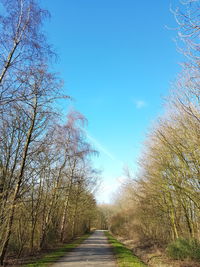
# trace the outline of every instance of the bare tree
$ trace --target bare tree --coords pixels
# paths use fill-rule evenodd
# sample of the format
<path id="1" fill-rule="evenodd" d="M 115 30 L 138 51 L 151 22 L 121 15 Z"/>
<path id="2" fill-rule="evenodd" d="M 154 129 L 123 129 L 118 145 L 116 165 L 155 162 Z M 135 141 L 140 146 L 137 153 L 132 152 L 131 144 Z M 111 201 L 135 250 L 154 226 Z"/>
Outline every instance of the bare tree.
<path id="1" fill-rule="evenodd" d="M 24 97 L 24 99 L 14 103 L 13 107 L 14 107 L 24 114 L 25 114 L 25 119 L 24 123 L 26 124 L 24 131 L 25 132 L 23 141 L 21 142 L 20 146 L 21 153 L 18 158 L 19 162 L 17 168 L 15 176 L 15 182 L 13 190 L 14 190 L 10 202 L 10 209 L 5 236 L 1 251 L 1 264 L 3 262 L 8 245 L 12 229 L 13 220 L 17 202 L 20 197 L 21 189 L 25 177 L 24 175 L 25 169 L 30 152 L 33 153 L 39 149 L 38 145 L 42 136 L 43 136 L 45 132 L 44 130 L 48 125 L 50 121 L 52 112 L 50 111 L 49 106 L 52 102 L 56 95 L 56 90 L 58 90 L 58 85 L 55 81 L 53 76 L 46 71 L 45 67 L 39 67 L 37 68 L 32 68 L 28 71 L 22 74 L 20 78 L 23 82 L 23 89 L 29 92 L 29 98 Z"/>
<path id="2" fill-rule="evenodd" d="M 45 17 L 48 16 L 48 12 L 40 8 L 35 0 L 0 0 L 5 9 L 4 13 L 0 18 L 0 28 L 1 32 L 0 43 L 0 98 L 1 112 L 5 106 L 5 105 L 17 99 L 21 99 L 21 88 L 23 91 L 23 86 L 21 86 L 19 79 L 20 73 L 27 70 L 27 68 L 35 66 L 42 62 L 46 63 L 52 52 L 45 40 L 45 36 L 41 33 L 40 27 Z M 28 92 L 24 92 L 28 98 Z"/>

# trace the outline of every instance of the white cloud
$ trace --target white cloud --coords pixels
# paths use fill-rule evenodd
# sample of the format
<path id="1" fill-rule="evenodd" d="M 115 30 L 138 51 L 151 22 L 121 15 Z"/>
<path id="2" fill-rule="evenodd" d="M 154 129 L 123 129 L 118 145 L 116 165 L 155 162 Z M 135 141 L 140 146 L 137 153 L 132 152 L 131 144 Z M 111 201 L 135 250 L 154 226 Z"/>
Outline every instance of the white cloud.
<path id="1" fill-rule="evenodd" d="M 135 105 L 137 109 L 139 109 L 143 108 L 147 106 L 147 103 L 145 101 L 141 100 L 137 100 L 136 102 L 135 100 Z"/>

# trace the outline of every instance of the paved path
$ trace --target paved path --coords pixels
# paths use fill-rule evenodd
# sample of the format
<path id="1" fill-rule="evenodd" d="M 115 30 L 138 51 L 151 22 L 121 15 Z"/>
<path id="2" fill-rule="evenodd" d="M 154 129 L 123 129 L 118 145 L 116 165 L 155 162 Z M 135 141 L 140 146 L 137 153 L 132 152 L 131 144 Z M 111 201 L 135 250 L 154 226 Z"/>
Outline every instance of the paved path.
<path id="1" fill-rule="evenodd" d="M 116 267 L 116 265 L 114 257 L 112 253 L 112 251 L 106 237 L 105 236 L 103 231 L 95 231 L 91 236 L 80 245 L 71 252 L 67 253 L 67 255 L 63 257 L 56 263 L 51 266 L 56 267 L 102 267 L 100 266 L 107 267 Z"/>

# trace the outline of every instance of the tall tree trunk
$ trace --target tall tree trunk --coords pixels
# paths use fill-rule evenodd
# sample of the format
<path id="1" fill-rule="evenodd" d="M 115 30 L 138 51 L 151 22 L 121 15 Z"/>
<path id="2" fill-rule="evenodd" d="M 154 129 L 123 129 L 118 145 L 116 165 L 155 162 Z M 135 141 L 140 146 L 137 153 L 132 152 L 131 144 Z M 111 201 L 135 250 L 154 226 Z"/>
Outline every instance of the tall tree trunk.
<path id="1" fill-rule="evenodd" d="M 72 238 L 74 238 L 75 237 L 76 229 L 77 213 L 78 207 L 79 194 L 77 191 L 75 206 L 73 218 L 72 227 Z"/>

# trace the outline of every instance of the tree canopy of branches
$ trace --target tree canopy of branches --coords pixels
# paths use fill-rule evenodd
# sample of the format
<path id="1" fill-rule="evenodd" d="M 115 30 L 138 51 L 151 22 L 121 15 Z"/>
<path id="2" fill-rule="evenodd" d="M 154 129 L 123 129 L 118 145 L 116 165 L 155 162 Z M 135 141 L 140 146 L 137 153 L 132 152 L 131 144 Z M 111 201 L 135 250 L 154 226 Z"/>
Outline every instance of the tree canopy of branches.
<path id="1" fill-rule="evenodd" d="M 116 202 L 117 210 L 114 214 L 111 220 L 111 230 L 115 233 L 129 238 L 158 243 L 160 245 L 165 245 L 174 240 L 180 238 L 200 240 L 200 200 L 199 196 L 200 188 L 200 101 L 200 86 L 199 79 L 200 75 L 199 54 L 200 21 L 199 20 L 200 10 L 199 1 L 182 1 L 182 8 L 176 9 L 174 12 L 178 25 L 178 33 L 180 48 L 187 57 L 183 65 L 183 70 L 179 75 L 170 96 L 168 98 L 165 115 L 158 119 L 154 126 L 149 133 L 144 145 L 144 150 L 140 158 L 139 163 L 140 169 L 136 177 L 130 181 L 125 185 L 119 198 Z"/>
<path id="2" fill-rule="evenodd" d="M 73 111 L 69 113 L 65 124 L 61 123 L 60 116 L 55 110 L 55 101 L 63 96 L 60 79 L 50 71 L 49 63 L 53 53 L 41 29 L 44 18 L 48 15 L 47 11 L 40 8 L 36 0 L 0 0 L 4 10 L 0 18 L 0 121 L 0 263 L 4 264 L 5 256 L 14 254 L 19 257 L 24 254 L 38 251 L 53 241 L 64 241 L 89 230 L 96 207 L 96 203 L 93 194 L 98 174 L 92 167 L 90 161 L 90 155 L 95 152 L 87 141 L 83 130 L 85 119 L 79 112 Z"/>

